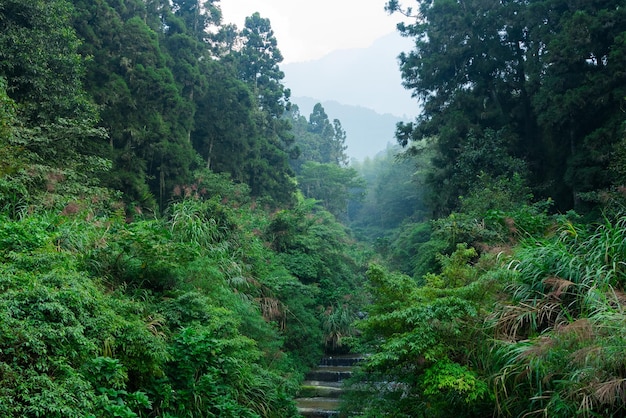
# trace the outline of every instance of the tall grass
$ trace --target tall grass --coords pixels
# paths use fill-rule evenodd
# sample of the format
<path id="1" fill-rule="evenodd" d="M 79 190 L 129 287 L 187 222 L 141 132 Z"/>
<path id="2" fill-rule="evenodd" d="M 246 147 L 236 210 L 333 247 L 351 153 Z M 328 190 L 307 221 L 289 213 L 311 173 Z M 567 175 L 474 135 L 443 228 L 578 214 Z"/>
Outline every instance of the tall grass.
<path id="1" fill-rule="evenodd" d="M 568 417 L 576 415 L 612 417 L 623 416 L 626 411 L 626 357 L 623 350 L 626 345 L 626 295 L 623 290 L 626 279 L 626 217 L 621 217 L 614 222 L 607 221 L 590 231 L 565 225 L 552 238 L 526 241 L 516 255 L 518 261 L 509 264 L 517 273 L 516 278 L 507 289 L 511 296 L 511 302 L 502 304 L 491 319 L 496 338 L 492 352 L 493 382 L 498 402 L 498 413 L 503 416 L 530 416 Z"/>

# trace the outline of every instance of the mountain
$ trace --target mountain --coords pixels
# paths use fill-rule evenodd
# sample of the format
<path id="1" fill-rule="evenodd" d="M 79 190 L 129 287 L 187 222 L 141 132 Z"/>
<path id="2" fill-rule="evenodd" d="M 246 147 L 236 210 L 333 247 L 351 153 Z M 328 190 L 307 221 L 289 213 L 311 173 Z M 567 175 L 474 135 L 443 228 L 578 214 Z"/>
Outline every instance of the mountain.
<path id="1" fill-rule="evenodd" d="M 401 85 L 401 78 L 397 56 L 402 52 L 411 50 L 411 41 L 395 32 L 380 38 L 367 48 L 351 49 L 332 52 L 318 60 L 296 63 L 285 64 L 280 67 L 285 72 L 284 85 L 290 88 L 294 97 L 312 97 L 320 101 L 334 101 L 347 105 L 358 106 L 371 109 L 382 115 L 386 114 L 412 118 L 418 114 L 419 108 L 417 101 L 411 98 L 411 93 Z"/>
<path id="2" fill-rule="evenodd" d="M 373 110 L 361 106 L 347 105 L 334 101 L 322 101 L 309 97 L 293 97 L 291 101 L 298 106 L 301 115 L 308 119 L 316 103 L 321 103 L 330 120 L 339 119 L 346 134 L 347 153 L 350 158 L 362 161 L 368 157 L 373 157 L 378 153 L 386 148 L 388 143 L 397 143 L 394 136 L 396 124 L 401 121 L 409 121 L 405 118 L 400 118 L 390 114 L 381 115 Z"/>
<path id="3" fill-rule="evenodd" d="M 362 161 L 365 157 L 372 157 L 385 148 L 389 142 L 395 143 L 394 133 L 397 122 L 412 120 L 420 111 L 418 103 L 402 85 L 397 56 L 402 52 L 411 50 L 412 42 L 395 32 L 380 38 L 367 48 L 349 49 L 332 52 L 318 60 L 280 65 L 285 74 L 283 82 L 292 92 L 292 102 L 298 105 L 301 114 L 308 118 L 315 104 L 320 102 L 331 120 L 339 119 L 347 133 L 348 156 Z"/>

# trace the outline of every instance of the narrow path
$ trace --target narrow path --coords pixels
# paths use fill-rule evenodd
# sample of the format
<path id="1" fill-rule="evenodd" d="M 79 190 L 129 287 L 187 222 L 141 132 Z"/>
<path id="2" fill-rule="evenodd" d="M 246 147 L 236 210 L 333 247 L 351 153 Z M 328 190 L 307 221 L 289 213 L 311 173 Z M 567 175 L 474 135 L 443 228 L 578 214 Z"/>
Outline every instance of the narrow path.
<path id="1" fill-rule="evenodd" d="M 299 398 L 296 399 L 299 413 L 304 417 L 309 418 L 316 418 L 339 417 L 340 401 L 340 397 L 343 392 L 342 383 L 351 376 L 353 366 L 363 358 L 358 355 L 340 355 L 324 357 L 317 369 L 311 371 L 307 374 L 306 379 L 302 384 L 299 394 Z"/>

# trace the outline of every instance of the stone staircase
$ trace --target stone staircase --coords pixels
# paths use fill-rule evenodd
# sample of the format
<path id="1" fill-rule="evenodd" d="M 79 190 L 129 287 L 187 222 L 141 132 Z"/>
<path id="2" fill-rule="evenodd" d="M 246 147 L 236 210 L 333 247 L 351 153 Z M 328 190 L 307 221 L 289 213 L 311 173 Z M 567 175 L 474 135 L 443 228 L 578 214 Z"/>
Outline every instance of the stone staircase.
<path id="1" fill-rule="evenodd" d="M 322 359 L 318 368 L 309 372 L 301 386 L 299 396 L 296 400 L 299 413 L 304 417 L 309 418 L 316 418 L 339 417 L 340 401 L 340 397 L 343 392 L 342 384 L 344 380 L 351 376 L 353 366 L 363 358 L 358 355 L 340 355 L 336 356 L 329 356 Z"/>

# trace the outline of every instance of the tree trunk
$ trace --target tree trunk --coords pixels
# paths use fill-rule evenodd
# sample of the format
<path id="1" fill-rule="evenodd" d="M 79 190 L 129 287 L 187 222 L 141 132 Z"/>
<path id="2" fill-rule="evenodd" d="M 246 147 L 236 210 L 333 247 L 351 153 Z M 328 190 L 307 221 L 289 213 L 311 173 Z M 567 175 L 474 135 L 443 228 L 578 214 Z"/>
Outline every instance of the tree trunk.
<path id="1" fill-rule="evenodd" d="M 572 191 L 573 205 L 574 209 L 578 208 L 580 201 L 577 192 L 575 175 L 572 175 Z M 575 134 L 573 129 L 570 129 L 570 152 L 571 157 L 574 157 L 576 149 L 575 144 Z M 574 170 L 574 168 L 571 169 Z"/>
<path id="2" fill-rule="evenodd" d="M 211 159 L 213 146 L 214 142 L 212 138 L 209 143 L 209 148 L 207 158 L 207 167 L 210 171 L 211 167 Z"/>

